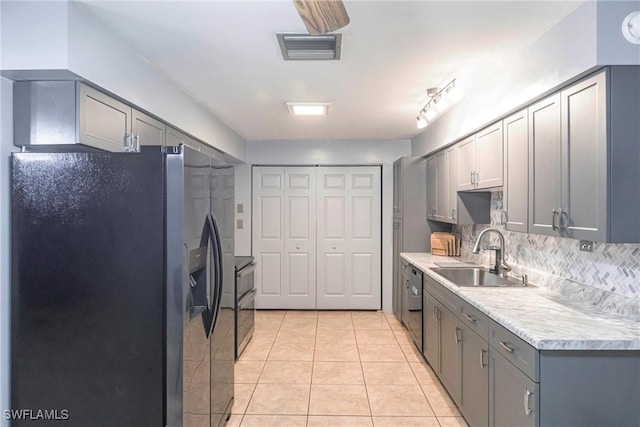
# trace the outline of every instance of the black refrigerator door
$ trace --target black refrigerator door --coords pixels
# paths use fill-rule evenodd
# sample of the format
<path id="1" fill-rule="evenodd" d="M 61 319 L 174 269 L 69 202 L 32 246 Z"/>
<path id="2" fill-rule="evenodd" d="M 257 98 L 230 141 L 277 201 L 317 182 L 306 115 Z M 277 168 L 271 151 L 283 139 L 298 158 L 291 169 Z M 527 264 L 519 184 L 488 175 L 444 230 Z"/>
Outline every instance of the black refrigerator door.
<path id="1" fill-rule="evenodd" d="M 219 308 L 211 339 L 211 426 L 215 427 L 224 424 L 226 420 L 233 402 L 235 327 L 235 306 L 234 289 L 235 277 L 234 236 L 234 168 L 212 158 L 211 177 L 211 210 L 215 228 L 221 250 L 219 260 L 220 264 L 218 286 Z"/>
<path id="2" fill-rule="evenodd" d="M 52 410 L 67 411 L 68 419 L 55 421 L 29 420 L 13 421 L 12 426 L 51 425 L 86 427 L 138 427 L 163 425 L 164 383 L 163 334 L 164 280 L 163 227 L 163 154 L 158 149 L 132 154 L 97 153 L 17 153 L 12 156 L 12 270 L 11 407 L 15 409 Z"/>

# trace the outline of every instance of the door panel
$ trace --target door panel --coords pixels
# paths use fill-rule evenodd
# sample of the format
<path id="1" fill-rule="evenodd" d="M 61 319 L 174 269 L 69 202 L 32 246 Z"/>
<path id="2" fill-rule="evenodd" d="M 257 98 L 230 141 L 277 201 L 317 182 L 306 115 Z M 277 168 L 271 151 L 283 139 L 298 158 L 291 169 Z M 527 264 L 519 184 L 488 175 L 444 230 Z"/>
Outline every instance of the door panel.
<path id="1" fill-rule="evenodd" d="M 607 221 L 606 185 L 608 177 L 607 162 L 607 133 L 605 73 L 601 73 L 562 92 L 562 157 L 563 161 L 562 192 L 562 206 L 563 210 L 562 231 L 567 237 L 601 241 L 607 241 L 606 225 Z"/>
<path id="2" fill-rule="evenodd" d="M 560 139 L 561 135 L 560 128 L 560 94 L 550 97 L 534 105 L 529 108 L 529 157 L 530 161 L 529 178 L 529 232 L 537 234 L 557 235 L 552 223 L 554 215 L 553 211 L 560 208 L 561 198 L 561 158 Z"/>
<path id="3" fill-rule="evenodd" d="M 319 167 L 318 172 L 318 282 L 317 309 L 380 309 L 381 281 L 381 226 L 380 167 L 365 167 L 341 168 Z"/>
<path id="4" fill-rule="evenodd" d="M 275 167 L 267 168 L 254 168 L 253 173 L 253 251 L 258 261 L 255 272 L 256 298 L 256 308 L 279 308 L 280 301 L 283 288 L 282 284 L 284 264 L 284 236 L 282 231 L 284 226 L 284 168 Z"/>
<path id="5" fill-rule="evenodd" d="M 256 279 L 261 284 L 260 291 L 261 295 L 269 295 L 280 296 L 281 272 L 282 261 L 281 253 L 268 253 L 262 252 L 260 254 L 259 261 L 260 268 L 256 275 Z"/>
<path id="6" fill-rule="evenodd" d="M 506 213 L 506 228 L 511 231 L 528 232 L 528 196 L 529 164 L 528 139 L 528 119 L 526 109 L 504 120 L 504 150 L 505 154 L 504 165 L 505 180 L 504 185 L 504 201 Z"/>
<path id="7" fill-rule="evenodd" d="M 380 309 L 381 302 L 381 172 L 379 167 L 254 167 L 253 172 L 253 250 L 259 262 L 256 271 L 256 308 L 337 309 Z"/>
<path id="8" fill-rule="evenodd" d="M 284 241 L 285 261 L 283 280 L 284 281 L 283 308 L 310 309 L 315 309 L 316 284 L 316 170 L 312 167 L 287 167 L 284 172 L 285 182 L 284 194 L 285 204 L 285 215 L 284 219 L 285 229 Z"/>

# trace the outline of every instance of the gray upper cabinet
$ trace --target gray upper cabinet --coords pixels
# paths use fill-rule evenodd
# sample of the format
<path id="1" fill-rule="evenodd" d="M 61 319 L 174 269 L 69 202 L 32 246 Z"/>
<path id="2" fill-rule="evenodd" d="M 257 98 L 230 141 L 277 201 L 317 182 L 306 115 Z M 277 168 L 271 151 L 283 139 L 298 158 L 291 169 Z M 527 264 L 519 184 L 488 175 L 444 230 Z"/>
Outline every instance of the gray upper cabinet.
<path id="1" fill-rule="evenodd" d="M 132 133 L 140 145 L 165 145 L 165 131 L 166 127 L 164 123 L 145 114 L 133 108 L 132 113 Z"/>
<path id="2" fill-rule="evenodd" d="M 539 234 L 556 235 L 561 196 L 561 164 L 560 141 L 561 137 L 560 118 L 560 95 L 556 94 L 529 107 L 528 111 L 529 121 L 529 232 Z"/>
<path id="3" fill-rule="evenodd" d="M 446 201 L 446 205 L 445 218 L 446 222 L 450 222 L 456 224 L 458 223 L 458 196 L 456 183 L 458 167 L 458 148 L 456 144 L 455 146 L 450 147 L 445 150 L 446 162 L 446 192 L 447 196 Z"/>
<path id="4" fill-rule="evenodd" d="M 474 174 L 476 165 L 476 157 L 475 134 L 458 143 L 458 155 L 457 188 L 458 191 L 475 190 L 475 178 Z"/>
<path id="5" fill-rule="evenodd" d="M 508 231 L 528 232 L 528 186 L 529 178 L 528 117 L 526 109 L 503 120 L 504 140 L 504 183 L 503 188 L 504 214 L 502 219 Z"/>
<path id="6" fill-rule="evenodd" d="M 436 156 L 432 156 L 426 160 L 426 194 L 427 192 L 426 203 L 427 219 L 432 220 L 436 220 L 438 217 L 438 209 L 437 209 L 439 185 L 438 178 L 438 160 Z"/>
<path id="7" fill-rule="evenodd" d="M 476 134 L 476 165 L 475 188 L 480 189 L 499 187 L 503 185 L 503 133 L 502 122 L 500 121 L 489 126 Z"/>
<path id="8" fill-rule="evenodd" d="M 640 96 L 640 74 L 636 66 L 607 68 L 530 107 L 529 112 L 529 232 L 580 239 L 619 243 L 640 243 L 640 174 L 637 162 L 640 157 Z"/>
<path id="9" fill-rule="evenodd" d="M 561 92 L 561 155 L 562 160 L 561 191 L 562 195 L 558 225 L 561 234 L 569 237 L 600 241 L 607 241 L 606 223 L 607 219 L 607 130 L 606 74 L 602 72 Z"/>
<path id="10" fill-rule="evenodd" d="M 502 122 L 501 121 L 491 125 L 472 136 L 458 143 L 458 183 L 457 187 L 458 191 L 463 191 L 487 189 L 502 186 L 503 182 L 503 145 Z"/>
<path id="11" fill-rule="evenodd" d="M 167 125 L 166 130 L 166 146 L 176 146 L 180 144 L 183 144 L 192 148 L 198 151 L 201 151 L 201 143 L 185 134 Z"/>
<path id="12" fill-rule="evenodd" d="M 90 146 L 109 151 L 126 151 L 130 148 L 134 148 L 131 139 L 131 119 L 132 111 L 131 107 L 103 93 L 83 84 L 79 84 L 79 144 Z"/>
<path id="13" fill-rule="evenodd" d="M 14 83 L 14 145 L 35 148 L 42 145 L 57 146 L 61 148 L 80 145 L 116 152 L 133 150 L 131 134 L 131 107 L 115 99 L 84 84 L 73 81 L 26 81 Z"/>

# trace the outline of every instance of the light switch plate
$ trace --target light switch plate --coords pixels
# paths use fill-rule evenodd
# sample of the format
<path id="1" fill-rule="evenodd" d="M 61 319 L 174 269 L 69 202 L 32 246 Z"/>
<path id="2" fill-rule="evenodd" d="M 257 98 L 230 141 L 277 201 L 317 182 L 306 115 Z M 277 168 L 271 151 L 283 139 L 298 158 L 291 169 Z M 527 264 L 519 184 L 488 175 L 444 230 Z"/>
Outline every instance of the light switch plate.
<path id="1" fill-rule="evenodd" d="M 242 203 L 238 203 L 237 206 L 237 213 L 243 213 L 243 205 Z"/>
<path id="2" fill-rule="evenodd" d="M 242 219 L 238 219 L 237 222 L 237 229 L 243 229 L 243 221 Z"/>

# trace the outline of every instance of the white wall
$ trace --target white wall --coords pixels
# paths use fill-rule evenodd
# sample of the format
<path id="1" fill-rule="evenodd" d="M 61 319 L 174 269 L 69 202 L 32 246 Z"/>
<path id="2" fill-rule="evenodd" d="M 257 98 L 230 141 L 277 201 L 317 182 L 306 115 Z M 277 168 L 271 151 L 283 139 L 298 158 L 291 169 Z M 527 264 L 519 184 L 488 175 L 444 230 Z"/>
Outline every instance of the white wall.
<path id="1" fill-rule="evenodd" d="M 247 145 L 247 163 L 254 165 L 351 165 L 377 164 L 382 165 L 382 275 L 383 311 L 392 312 L 392 256 L 393 220 L 392 216 L 393 190 L 393 162 L 400 157 L 410 155 L 410 140 L 369 140 L 347 141 L 331 140 L 333 141 L 250 141 Z M 245 175 L 244 180 L 249 185 L 236 186 L 236 204 L 241 199 L 245 205 L 245 209 L 251 209 L 250 168 L 237 171 L 236 178 L 240 172 Z M 250 228 L 250 219 L 244 223 L 246 227 L 241 241 L 236 240 L 236 254 L 250 254 L 251 235 Z"/>
<path id="2" fill-rule="evenodd" d="M 598 0 L 584 3 L 525 50 L 505 62 L 499 69 L 493 70 L 489 77 L 482 81 L 482 85 L 470 90 L 461 101 L 427 127 L 423 132 L 412 140 L 412 152 L 414 156 L 424 156 L 467 135 L 524 106 L 534 99 L 543 97 L 565 84 L 605 65 L 640 65 L 640 45 L 633 44 L 624 39 L 621 28 L 624 17 L 629 13 L 640 8 L 640 1 L 620 1 Z"/>
<path id="3" fill-rule="evenodd" d="M 5 76 L 26 76 L 30 79 L 54 74 L 47 70 L 66 70 L 101 87 L 155 115 L 241 161 L 246 157 L 246 143 L 241 137 L 183 91 L 171 80 L 141 57 L 137 51 L 123 38 L 101 23 L 84 5 L 73 2 L 4 2 L 0 4 L 2 11 L 2 44 L 3 56 L 1 66 Z M 41 74 L 12 72 L 6 70 L 35 70 L 44 70 Z"/>
<path id="4" fill-rule="evenodd" d="M 12 82 L 4 78 L 0 78 L 0 181 L 0 412 L 9 408 L 10 388 L 10 276 L 10 211 L 9 207 L 10 195 L 9 155 L 13 149 L 12 140 Z M 0 427 L 8 426 L 9 422 L 0 417 Z"/>
<path id="5" fill-rule="evenodd" d="M 508 60 L 478 87 L 473 90 L 468 90 L 463 99 L 431 124 L 412 141 L 412 156 L 424 156 L 469 134 L 496 119 L 524 105 L 533 98 L 542 96 L 567 80 L 594 67 L 597 61 L 596 34 L 597 2 L 586 2 L 545 34 L 525 51 Z"/>

